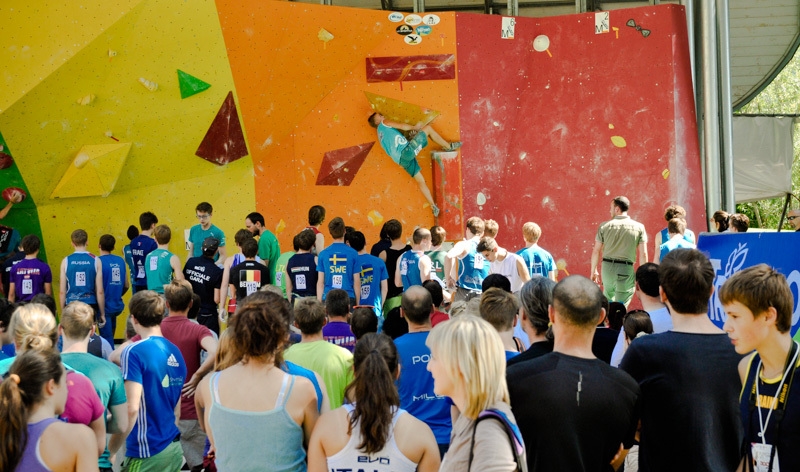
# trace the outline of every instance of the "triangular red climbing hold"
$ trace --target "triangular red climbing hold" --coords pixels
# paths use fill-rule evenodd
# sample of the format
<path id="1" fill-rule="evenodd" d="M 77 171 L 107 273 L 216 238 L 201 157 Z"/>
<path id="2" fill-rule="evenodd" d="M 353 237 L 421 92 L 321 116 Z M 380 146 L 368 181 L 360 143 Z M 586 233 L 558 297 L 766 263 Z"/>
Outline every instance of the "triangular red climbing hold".
<path id="1" fill-rule="evenodd" d="M 177 69 L 180 90 L 182 99 L 186 98 L 206 90 L 212 86 L 210 84 L 183 71 Z"/>
<path id="2" fill-rule="evenodd" d="M 248 155 L 247 147 L 234 100 L 233 93 L 229 92 L 226 98 L 196 152 L 197 156 L 218 165 L 224 165 Z"/>
<path id="3" fill-rule="evenodd" d="M 349 186 L 362 165 L 373 146 L 376 142 L 372 142 L 330 151 L 325 153 L 315 185 Z"/>

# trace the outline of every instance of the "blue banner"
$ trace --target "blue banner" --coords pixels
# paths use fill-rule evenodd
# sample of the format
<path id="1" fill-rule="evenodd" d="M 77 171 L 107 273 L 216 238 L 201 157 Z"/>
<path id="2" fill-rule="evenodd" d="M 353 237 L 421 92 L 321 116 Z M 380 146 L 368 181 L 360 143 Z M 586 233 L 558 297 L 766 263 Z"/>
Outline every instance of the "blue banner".
<path id="1" fill-rule="evenodd" d="M 721 329 L 727 317 L 718 297 L 718 291 L 727 279 L 740 270 L 762 263 L 768 264 L 786 277 L 794 296 L 794 306 L 791 332 L 793 336 L 800 327 L 798 320 L 800 316 L 800 301 L 798 295 L 800 291 L 800 232 L 750 232 L 746 233 L 702 233 L 698 240 L 698 249 L 708 256 L 716 272 L 714 284 L 715 290 L 711 300 L 709 317 Z"/>

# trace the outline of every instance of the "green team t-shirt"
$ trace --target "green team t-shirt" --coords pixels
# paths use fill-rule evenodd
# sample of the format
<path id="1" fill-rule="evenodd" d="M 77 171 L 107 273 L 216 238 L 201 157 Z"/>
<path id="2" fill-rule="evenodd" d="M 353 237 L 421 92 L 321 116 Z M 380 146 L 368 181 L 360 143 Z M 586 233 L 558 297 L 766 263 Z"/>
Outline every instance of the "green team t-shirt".
<path id="1" fill-rule="evenodd" d="M 83 374 L 90 379 L 103 406 L 108 407 L 125 404 L 127 400 L 122 375 L 119 367 L 110 362 L 87 353 L 62 353 L 62 362 L 69 365 L 73 369 Z M 103 468 L 111 468 L 112 464 L 109 460 L 109 452 L 106 448 L 98 461 L 98 467 Z"/>
<path id="2" fill-rule="evenodd" d="M 274 285 L 280 288 L 282 292 L 284 297 L 286 297 L 286 288 L 285 283 L 287 275 L 286 269 L 288 261 L 295 253 L 294 251 L 290 251 L 281 254 L 277 260 L 275 273 L 274 275 L 275 281 Z"/>
<path id="3" fill-rule="evenodd" d="M 276 284 L 275 276 L 280 255 L 281 255 L 279 243 L 275 235 L 268 230 L 264 229 L 259 238 L 258 251 L 258 255 L 268 266 L 270 273 L 270 283 L 274 285 Z"/>
<path id="4" fill-rule="evenodd" d="M 202 245 L 204 240 L 209 237 L 213 237 L 219 240 L 219 247 L 226 247 L 225 233 L 222 230 L 212 224 L 208 230 L 203 230 L 201 225 L 197 224 L 190 228 L 189 240 L 193 245 L 193 249 L 191 257 L 197 257 L 202 256 Z M 214 260 L 218 260 L 219 254 L 216 254 Z"/>
<path id="5" fill-rule="evenodd" d="M 435 280 L 444 286 L 446 282 L 445 269 L 444 265 L 445 257 L 447 252 L 441 250 L 437 251 L 431 251 L 424 253 L 429 256 L 432 262 L 431 275 L 438 278 L 433 280 Z"/>
<path id="6" fill-rule="evenodd" d="M 345 387 L 353 380 L 352 358 L 352 354 L 346 349 L 323 340 L 310 342 L 294 344 L 283 354 L 285 359 L 317 373 L 322 377 L 326 387 L 331 410 L 340 407 L 343 403 Z"/>
<path id="7" fill-rule="evenodd" d="M 170 264 L 170 260 L 173 254 L 167 250 L 163 249 L 156 249 L 148 254 L 145 259 L 145 266 L 147 285 L 148 290 L 152 290 L 160 294 L 164 294 L 164 285 L 171 283 L 173 276 L 173 270 Z"/>

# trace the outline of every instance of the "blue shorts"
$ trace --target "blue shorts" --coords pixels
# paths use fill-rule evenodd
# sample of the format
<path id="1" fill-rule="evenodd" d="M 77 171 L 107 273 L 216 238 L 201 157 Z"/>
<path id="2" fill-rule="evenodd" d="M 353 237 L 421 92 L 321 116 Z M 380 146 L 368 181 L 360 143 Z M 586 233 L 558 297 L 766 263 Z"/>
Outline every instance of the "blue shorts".
<path id="1" fill-rule="evenodd" d="M 413 177 L 422 170 L 421 169 L 416 159 L 416 157 L 423 148 L 428 145 L 428 141 L 426 133 L 423 131 L 419 131 L 415 137 L 402 149 L 399 161 L 396 161 L 409 175 Z"/>

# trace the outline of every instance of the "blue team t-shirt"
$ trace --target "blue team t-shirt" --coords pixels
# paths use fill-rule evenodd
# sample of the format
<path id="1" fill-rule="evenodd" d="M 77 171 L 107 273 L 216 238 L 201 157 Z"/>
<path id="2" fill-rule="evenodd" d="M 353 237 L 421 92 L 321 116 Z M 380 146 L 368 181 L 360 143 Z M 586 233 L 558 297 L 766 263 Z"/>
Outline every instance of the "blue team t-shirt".
<path id="1" fill-rule="evenodd" d="M 314 386 L 317 397 L 317 409 L 321 412 L 323 398 L 322 395 L 322 391 L 316 376 L 314 372 L 290 361 L 284 361 L 284 363 L 281 370 L 291 375 L 295 375 L 304 377 L 310 380 Z"/>
<path id="2" fill-rule="evenodd" d="M 124 282 L 126 275 L 126 264 L 123 258 L 112 254 L 98 256 L 102 265 L 102 276 L 105 299 L 105 312 L 111 314 L 120 314 L 124 309 L 124 304 L 122 297 L 124 286 Z"/>
<path id="3" fill-rule="evenodd" d="M 659 248 L 660 253 L 659 256 L 659 260 L 663 260 L 666 255 L 672 250 L 682 248 L 695 249 L 696 245 L 686 240 L 684 234 L 684 238 L 669 239 L 662 244 Z"/>
<path id="4" fill-rule="evenodd" d="M 382 315 L 382 307 L 383 303 L 381 291 L 381 282 L 388 279 L 388 272 L 384 261 L 381 259 L 370 254 L 360 254 L 358 257 L 358 262 L 361 268 L 360 271 L 361 293 L 359 304 L 373 306 L 375 314 L 380 318 Z"/>
<path id="5" fill-rule="evenodd" d="M 400 407 L 418 419 L 426 423 L 432 430 L 438 444 L 449 444 L 452 426 L 450 413 L 452 402 L 447 396 L 437 396 L 434 392 L 434 382 L 432 374 L 427 370 L 427 365 L 430 359 L 430 349 L 425 345 L 429 332 L 406 333 L 394 340 L 401 360 L 400 377 L 397 382 L 400 399 Z"/>
<path id="6" fill-rule="evenodd" d="M 358 265 L 358 253 L 348 245 L 340 242 L 335 242 L 323 250 L 318 256 L 317 271 L 323 273 L 324 277 L 324 290 L 321 298 L 325 300 L 328 292 L 332 289 L 341 289 L 346 291 L 351 298 L 356 298 L 353 285 L 353 277 L 360 268 Z"/>
<path id="7" fill-rule="evenodd" d="M 67 283 L 66 304 L 76 301 L 80 301 L 91 305 L 97 303 L 95 282 L 97 273 L 95 263 L 95 256 L 87 252 L 83 251 L 81 252 L 76 252 L 67 256 L 66 273 Z"/>
<path id="8" fill-rule="evenodd" d="M 131 276 L 135 286 L 143 287 L 147 287 L 146 272 L 146 265 L 145 260 L 147 255 L 158 248 L 157 242 L 150 236 L 140 234 L 132 240 L 130 246 L 132 263 Z"/>
<path id="9" fill-rule="evenodd" d="M 286 265 L 286 270 L 292 285 L 293 298 L 300 297 L 309 297 L 317 295 L 317 284 L 318 278 L 317 265 L 314 254 L 310 253 L 298 253 L 290 257 Z"/>
<path id="10" fill-rule="evenodd" d="M 124 380 L 139 383 L 143 389 L 142 398 L 137 419 L 131 432 L 126 439 L 126 457 L 145 458 L 154 456 L 169 446 L 180 433 L 175 423 L 175 407 L 180 399 L 181 390 L 186 379 L 186 364 L 179 349 L 165 338 L 158 336 L 152 336 L 146 339 L 130 345 L 123 350 L 121 357 L 121 367 Z"/>
<path id="11" fill-rule="evenodd" d="M 533 246 L 521 249 L 516 253 L 521 256 L 528 270 L 529 276 L 533 277 L 536 276 L 549 277 L 549 273 L 556 270 L 555 262 L 552 256 L 549 252 L 534 244 Z"/>

